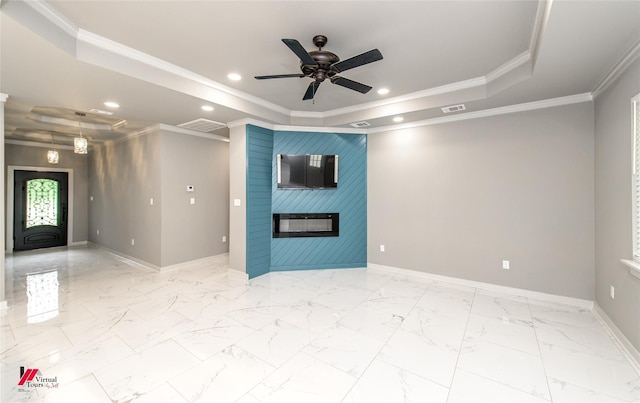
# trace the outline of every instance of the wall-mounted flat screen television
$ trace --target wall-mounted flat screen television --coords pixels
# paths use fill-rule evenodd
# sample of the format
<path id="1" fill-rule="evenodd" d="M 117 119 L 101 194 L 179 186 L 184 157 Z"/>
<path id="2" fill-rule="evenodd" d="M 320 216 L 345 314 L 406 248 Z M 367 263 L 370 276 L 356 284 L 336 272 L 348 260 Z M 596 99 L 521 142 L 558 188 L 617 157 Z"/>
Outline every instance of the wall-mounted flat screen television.
<path id="1" fill-rule="evenodd" d="M 338 155 L 298 154 L 277 154 L 277 186 L 281 189 L 313 189 L 336 188 L 338 181 Z"/>

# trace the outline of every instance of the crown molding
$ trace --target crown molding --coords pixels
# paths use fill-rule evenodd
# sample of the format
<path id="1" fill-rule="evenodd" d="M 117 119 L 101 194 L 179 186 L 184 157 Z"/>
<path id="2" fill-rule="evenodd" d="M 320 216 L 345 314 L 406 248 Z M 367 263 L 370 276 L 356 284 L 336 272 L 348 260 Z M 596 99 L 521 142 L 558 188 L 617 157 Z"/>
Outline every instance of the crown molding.
<path id="1" fill-rule="evenodd" d="M 513 105 L 454 115 L 441 117 L 403 124 L 397 125 L 393 125 L 375 128 L 367 131 L 369 134 L 382 132 L 402 130 L 419 127 L 482 118 L 507 114 L 568 105 L 578 103 L 593 101 L 594 97 L 591 93 L 584 93 L 575 95 L 556 98 Z"/>
<path id="2" fill-rule="evenodd" d="M 540 48 L 548 22 L 551 11 L 553 0 L 539 0 L 538 6 L 533 30 L 529 46 L 529 52 L 531 56 L 532 68 L 535 67 L 537 60 Z"/>
<path id="3" fill-rule="evenodd" d="M 63 150 L 74 150 L 73 146 L 60 145 L 58 144 L 52 145 L 49 143 L 43 143 L 31 141 L 15 140 L 7 139 L 3 142 L 6 144 L 18 145 L 23 146 L 33 147 L 54 149 Z"/>
<path id="4" fill-rule="evenodd" d="M 32 31 L 48 41 L 71 56 L 75 56 L 76 50 L 76 43 L 77 27 L 69 20 L 57 11 L 45 1 L 41 0 L 19 1 L 11 0 L 13 1 L 1 1 L 2 12 L 10 16 Z"/>
<path id="5" fill-rule="evenodd" d="M 321 119 L 365 111 L 369 109 L 410 102 L 423 98 L 428 98 L 440 95 L 468 90 L 483 89 L 487 93 L 487 86 L 523 66 L 530 64 L 528 77 L 532 76 L 540 46 L 548 21 L 553 0 L 541 0 L 538 4 L 536 15 L 528 49 L 484 76 L 474 78 L 415 92 L 392 98 L 321 112 L 292 111 L 290 115 L 296 117 Z"/>
<path id="6" fill-rule="evenodd" d="M 531 55 L 530 51 L 525 51 L 514 58 L 508 61 L 494 70 L 488 73 L 486 76 L 482 77 L 487 85 L 492 82 L 506 75 L 512 71 L 526 64 L 531 62 Z"/>
<path id="7" fill-rule="evenodd" d="M 370 109 L 400 104 L 417 100 L 436 96 L 470 89 L 486 85 L 487 82 L 485 77 L 478 77 L 428 89 L 415 92 L 387 99 L 331 110 L 324 112 L 309 112 L 311 113 L 297 112 L 296 117 L 318 118 L 323 118 L 345 115 L 358 112 L 362 112 Z"/>
<path id="8" fill-rule="evenodd" d="M 618 62 L 614 67 L 607 75 L 595 88 L 592 92 L 594 98 L 596 98 L 609 87 L 612 83 L 616 81 L 619 76 L 636 60 L 640 57 L 640 41 L 638 41 L 631 48 Z"/>
<path id="9" fill-rule="evenodd" d="M 291 118 L 292 117 L 307 118 L 317 119 L 322 120 L 325 116 L 326 112 L 303 111 L 292 110 L 290 113 Z"/>
<path id="10" fill-rule="evenodd" d="M 403 124 L 386 126 L 368 129 L 353 129 L 338 127 L 316 127 L 276 125 L 254 119 L 242 119 L 228 123 L 228 128 L 234 128 L 249 125 L 249 124 L 271 130 L 334 133 L 372 134 L 382 132 L 402 130 L 418 127 L 475 119 L 534 110 L 555 107 L 585 102 L 593 101 L 594 97 L 591 93 L 584 93 L 574 95 L 543 100 L 465 113 L 449 116 L 441 117 Z"/>
<path id="11" fill-rule="evenodd" d="M 3 3 L 3 10 L 52 43 L 72 54 L 78 60 L 90 63 L 202 99 L 234 109 L 279 124 L 290 124 L 292 118 L 316 120 L 320 123 L 322 119 L 331 118 L 334 125 L 351 121 L 351 115 L 368 112 L 382 116 L 402 108 L 435 107 L 449 101 L 447 94 L 456 94 L 462 101 L 490 95 L 488 85 L 495 82 L 492 88 L 502 89 L 532 75 L 533 67 L 550 12 L 552 0 L 539 1 L 528 50 L 518 55 L 484 76 L 473 78 L 388 99 L 321 112 L 311 112 L 292 110 L 222 84 L 194 72 L 75 26 L 72 22 L 43 0 L 11 1 Z M 528 74 L 522 69 L 529 66 Z"/>
<path id="12" fill-rule="evenodd" d="M 82 122 L 79 120 L 70 120 L 65 118 L 61 118 L 42 115 L 37 115 L 28 117 L 30 119 L 37 122 L 50 123 L 57 125 L 65 126 L 70 127 L 75 127 L 81 129 L 88 129 L 102 131 L 113 131 L 112 125 L 99 123 L 94 123 Z M 34 115 L 33 113 L 30 115 Z"/>
<path id="13" fill-rule="evenodd" d="M 77 34 L 78 40 L 95 47 L 105 50 L 110 53 L 124 57 L 141 63 L 145 65 L 151 66 L 157 69 L 202 85 L 229 95 L 240 98 L 272 110 L 281 114 L 288 115 L 291 111 L 280 106 L 222 84 L 186 69 L 135 49 L 82 29 L 78 29 Z"/>
<path id="14" fill-rule="evenodd" d="M 165 124 L 154 124 L 134 132 L 118 139 L 106 141 L 101 144 L 113 144 L 132 140 L 138 137 L 151 134 L 162 131 L 166 131 L 180 134 L 193 136 L 216 141 L 229 142 L 229 138 L 217 134 L 200 132 L 193 130 Z"/>
<path id="15" fill-rule="evenodd" d="M 63 15 L 50 6 L 48 2 L 41 0 L 31 0 L 23 2 L 30 7 L 68 35 L 72 37 L 76 36 L 78 29 L 79 28 Z"/>
<path id="16" fill-rule="evenodd" d="M 487 75 L 415 92 L 391 98 L 322 112 L 310 112 L 294 111 L 290 115 L 301 118 L 323 119 L 342 116 L 346 117 L 346 121 L 354 121 L 348 115 L 372 110 L 378 108 L 380 114 L 391 115 L 396 114 L 399 108 L 410 108 L 407 104 L 415 102 L 421 103 L 430 100 L 439 105 L 447 103 L 437 102 L 436 97 L 454 93 L 458 93 L 460 101 L 477 99 L 479 92 L 485 99 L 490 92 L 488 87 L 502 79 L 509 85 L 519 82 L 524 78 L 531 77 L 533 68 L 529 68 L 526 72 L 519 75 L 518 69 L 532 65 L 532 59 L 530 51 L 525 51 L 487 74 Z M 510 77 L 511 73 L 515 75 Z"/>
<path id="17" fill-rule="evenodd" d="M 326 127 L 304 126 L 282 125 L 276 125 L 254 119 L 242 119 L 228 123 L 228 128 L 234 128 L 248 125 L 252 125 L 275 131 L 294 131 L 299 132 L 322 133 L 332 133 L 355 134 L 367 134 L 367 131 L 363 129 L 357 129 L 337 127 Z"/>
<path id="18" fill-rule="evenodd" d="M 213 133 L 203 132 L 193 130 L 179 127 L 165 124 L 158 124 L 156 125 L 159 130 L 198 137 L 205 138 L 211 140 L 226 142 L 231 141 L 227 137 Z"/>
<path id="19" fill-rule="evenodd" d="M 322 127 L 302 126 L 280 125 L 275 125 L 275 131 L 295 131 L 300 132 L 323 133 L 330 133 L 353 134 L 367 134 L 367 131 L 363 129 L 359 129 L 338 127 Z"/>
<path id="20" fill-rule="evenodd" d="M 264 128 L 271 130 L 275 130 L 275 125 L 270 123 L 264 122 L 256 119 L 250 118 L 245 118 L 247 119 L 242 119 L 230 122 L 226 125 L 229 129 L 248 125 L 252 125 Z"/>
<path id="21" fill-rule="evenodd" d="M 367 130 L 338 127 L 321 127 L 305 126 L 277 125 L 251 118 L 228 122 L 227 127 L 231 129 L 248 125 L 252 125 L 275 131 L 291 131 L 321 133 L 370 134 L 409 129 L 418 127 L 476 119 L 561 106 L 593 101 L 594 97 L 591 92 L 573 95 L 501 107 L 441 117 L 403 124 L 384 126 Z M 125 137 L 115 140 L 107 141 L 101 144 L 115 143 L 125 141 L 162 130 L 220 141 L 229 142 L 229 138 L 215 134 L 199 132 L 192 130 L 164 124 L 154 124 Z M 46 143 L 28 142 L 16 140 L 6 140 L 5 143 L 10 144 L 28 145 L 47 148 L 51 146 Z M 74 149 L 68 146 L 55 146 L 61 149 Z"/>
<path id="22" fill-rule="evenodd" d="M 290 110 L 262 99 L 219 83 L 194 72 L 88 31 L 78 28 L 77 33 L 78 48 L 77 59 L 103 67 L 162 86 L 169 88 L 218 104 L 228 106 L 246 113 L 254 114 L 271 115 L 275 114 L 281 120 L 290 115 Z M 153 82 L 148 78 L 153 77 Z"/>

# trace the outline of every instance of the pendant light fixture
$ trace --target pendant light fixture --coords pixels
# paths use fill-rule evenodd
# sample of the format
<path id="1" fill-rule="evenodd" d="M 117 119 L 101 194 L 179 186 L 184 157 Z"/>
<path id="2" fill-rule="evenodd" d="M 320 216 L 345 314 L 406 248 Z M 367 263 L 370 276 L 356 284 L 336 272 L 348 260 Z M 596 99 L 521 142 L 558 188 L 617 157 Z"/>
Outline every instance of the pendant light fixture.
<path id="1" fill-rule="evenodd" d="M 59 154 L 57 150 L 55 148 L 53 143 L 54 137 L 53 133 L 52 135 L 51 133 L 51 143 L 52 149 L 48 150 L 47 153 L 47 159 L 48 163 L 53 164 L 58 164 L 59 162 Z"/>
<path id="2" fill-rule="evenodd" d="M 80 117 L 87 115 L 82 112 L 76 112 L 75 113 L 78 117 L 79 115 L 78 124 L 80 136 L 74 138 L 74 153 L 79 154 L 88 154 L 88 143 L 87 139 L 83 137 L 81 129 L 81 124 Z"/>

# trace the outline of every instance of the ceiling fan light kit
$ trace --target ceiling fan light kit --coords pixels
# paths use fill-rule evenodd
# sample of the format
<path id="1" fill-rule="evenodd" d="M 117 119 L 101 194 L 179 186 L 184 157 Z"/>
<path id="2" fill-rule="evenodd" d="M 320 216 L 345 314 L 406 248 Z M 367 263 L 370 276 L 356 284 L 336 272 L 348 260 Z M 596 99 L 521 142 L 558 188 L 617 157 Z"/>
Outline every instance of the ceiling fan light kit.
<path id="1" fill-rule="evenodd" d="M 291 49 L 300 60 L 301 73 L 258 76 L 254 77 L 259 80 L 265 79 L 286 78 L 296 78 L 308 77 L 314 80 L 307 89 L 302 100 L 308 100 L 313 99 L 321 83 L 328 79 L 334 84 L 365 94 L 370 91 L 373 87 L 336 75 L 347 70 L 384 59 L 381 53 L 377 48 L 342 61 L 336 54 L 322 49 L 327 44 L 327 37 L 323 35 L 316 35 L 313 39 L 313 43 L 319 49 L 307 52 L 304 48 L 296 39 L 282 39 L 283 43 Z"/>

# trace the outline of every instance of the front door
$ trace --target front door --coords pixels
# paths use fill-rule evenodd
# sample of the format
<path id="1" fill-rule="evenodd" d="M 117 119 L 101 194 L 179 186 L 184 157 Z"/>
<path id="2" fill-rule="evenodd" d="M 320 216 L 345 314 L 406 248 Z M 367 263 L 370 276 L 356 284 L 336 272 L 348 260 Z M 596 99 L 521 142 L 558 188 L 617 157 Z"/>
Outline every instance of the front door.
<path id="1" fill-rule="evenodd" d="M 67 245 L 67 212 L 68 190 L 68 172 L 52 172 L 20 171 L 16 170 L 14 176 L 14 250 L 19 251 L 60 246 Z"/>

